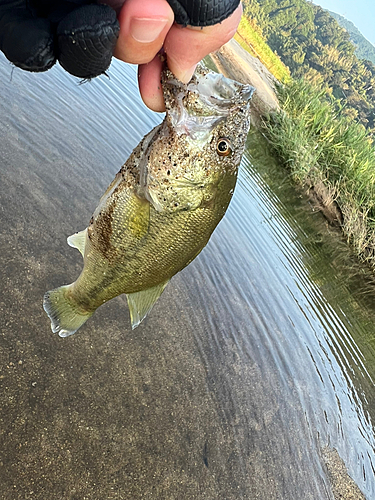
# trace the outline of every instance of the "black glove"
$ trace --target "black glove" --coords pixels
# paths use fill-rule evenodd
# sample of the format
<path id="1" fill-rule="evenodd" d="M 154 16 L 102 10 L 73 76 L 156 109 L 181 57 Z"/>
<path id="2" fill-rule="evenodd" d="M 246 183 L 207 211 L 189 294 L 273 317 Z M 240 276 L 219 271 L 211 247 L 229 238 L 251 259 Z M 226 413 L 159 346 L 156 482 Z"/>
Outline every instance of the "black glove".
<path id="1" fill-rule="evenodd" d="M 25 70 L 38 72 L 50 69 L 58 59 L 63 68 L 74 76 L 89 79 L 104 73 L 109 66 L 119 33 L 119 26 L 114 9 L 91 0 L 0 0 L 0 49 L 13 64 Z M 175 21 L 181 25 L 206 26 L 220 22 L 230 15 L 237 7 L 240 0 L 168 0 L 175 14 Z"/>
<path id="2" fill-rule="evenodd" d="M 241 0 L 167 0 L 175 14 L 175 22 L 184 26 L 189 25 L 202 27 L 216 24 L 221 22 L 232 14 L 238 6 Z"/>
<path id="3" fill-rule="evenodd" d="M 99 75 L 106 71 L 110 64 L 112 55 L 119 33 L 119 26 L 115 11 L 110 7 L 83 0 L 0 0 L 0 49 L 11 62 L 22 69 L 32 71 L 45 71 L 51 68 L 58 58 L 61 65 L 70 73 L 76 76 L 89 79 Z"/>

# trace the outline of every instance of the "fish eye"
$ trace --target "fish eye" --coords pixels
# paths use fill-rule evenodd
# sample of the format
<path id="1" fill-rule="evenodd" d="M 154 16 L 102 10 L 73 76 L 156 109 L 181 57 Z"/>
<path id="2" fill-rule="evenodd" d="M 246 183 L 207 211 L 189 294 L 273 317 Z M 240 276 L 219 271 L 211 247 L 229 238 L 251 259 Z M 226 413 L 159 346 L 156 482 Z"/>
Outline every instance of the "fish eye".
<path id="1" fill-rule="evenodd" d="M 217 142 L 217 147 L 216 145 L 217 153 L 221 156 L 228 156 L 232 151 L 232 147 L 230 141 L 226 138 L 220 138 Z"/>

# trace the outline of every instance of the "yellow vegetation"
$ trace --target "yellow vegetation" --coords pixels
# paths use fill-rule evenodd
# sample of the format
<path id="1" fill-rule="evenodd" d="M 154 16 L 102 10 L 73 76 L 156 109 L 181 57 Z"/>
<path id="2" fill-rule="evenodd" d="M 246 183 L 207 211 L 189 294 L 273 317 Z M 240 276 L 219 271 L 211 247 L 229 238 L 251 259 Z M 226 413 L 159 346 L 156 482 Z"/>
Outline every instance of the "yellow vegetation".
<path id="1" fill-rule="evenodd" d="M 284 65 L 277 55 L 269 47 L 258 30 L 256 30 L 245 17 L 242 17 L 241 21 L 236 33 L 235 38 L 245 50 L 246 50 L 252 55 L 258 58 L 279 81 L 286 83 L 291 79 L 288 67 Z"/>

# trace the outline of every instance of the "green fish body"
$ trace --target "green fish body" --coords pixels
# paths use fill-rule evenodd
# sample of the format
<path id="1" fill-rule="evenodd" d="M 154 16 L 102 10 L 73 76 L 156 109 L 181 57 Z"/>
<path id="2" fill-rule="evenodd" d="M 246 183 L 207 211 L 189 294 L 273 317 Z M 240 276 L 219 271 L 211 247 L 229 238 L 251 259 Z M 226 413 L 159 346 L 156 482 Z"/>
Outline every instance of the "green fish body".
<path id="1" fill-rule="evenodd" d="M 171 278 L 190 263 L 202 250 L 227 209 L 235 187 L 237 173 L 250 123 L 249 102 L 253 89 L 210 72 L 200 65 L 188 85 L 181 84 L 168 69 L 163 72 L 163 89 L 167 112 L 163 122 L 146 135 L 127 160 L 103 196 L 86 229 L 68 238 L 68 243 L 82 253 L 84 260 L 83 270 L 75 282 L 45 293 L 44 308 L 51 320 L 52 330 L 63 337 L 73 334 L 93 313 L 100 305 L 121 294 L 126 294 L 133 328 L 137 326 L 151 309 Z"/>

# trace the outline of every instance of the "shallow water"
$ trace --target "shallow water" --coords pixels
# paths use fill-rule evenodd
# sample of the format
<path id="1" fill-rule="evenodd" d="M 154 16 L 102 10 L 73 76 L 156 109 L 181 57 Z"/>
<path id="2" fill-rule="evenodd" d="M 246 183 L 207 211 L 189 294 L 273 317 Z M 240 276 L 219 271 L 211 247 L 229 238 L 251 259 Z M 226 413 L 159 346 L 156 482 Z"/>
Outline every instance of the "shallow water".
<path id="1" fill-rule="evenodd" d="M 66 245 L 66 237 L 85 227 L 101 195 L 140 138 L 162 118 L 145 109 L 137 93 L 135 68 L 115 62 L 109 76 L 81 86 L 58 67 L 43 75 L 29 75 L 11 67 L 0 57 L 0 140 L 1 278 L 3 292 L 0 298 L 0 476 L 4 498 L 125 499 L 151 498 L 166 499 L 334 499 L 322 452 L 325 447 L 337 449 L 349 472 L 368 500 L 375 497 L 374 381 L 375 377 L 375 281 L 370 272 L 349 254 L 345 242 L 298 193 L 285 172 L 275 165 L 259 135 L 251 132 L 232 204 L 203 253 L 171 282 L 147 319 L 132 333 L 125 300 L 120 297 L 103 306 L 75 336 L 63 340 L 52 334 L 41 304 L 44 291 L 76 279 L 82 264 L 78 253 Z"/>

